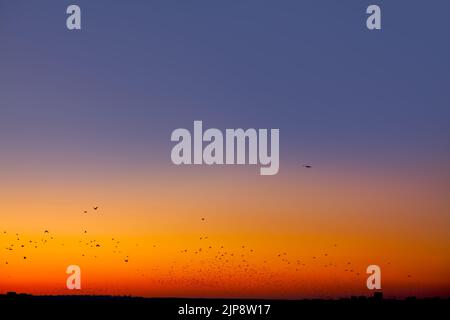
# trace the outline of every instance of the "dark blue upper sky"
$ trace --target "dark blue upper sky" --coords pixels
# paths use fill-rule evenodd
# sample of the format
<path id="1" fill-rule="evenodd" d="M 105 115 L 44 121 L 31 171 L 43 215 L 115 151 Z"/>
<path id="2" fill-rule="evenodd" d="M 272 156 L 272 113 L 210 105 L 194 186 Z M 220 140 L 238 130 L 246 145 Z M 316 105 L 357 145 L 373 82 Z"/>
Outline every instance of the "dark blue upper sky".
<path id="1" fill-rule="evenodd" d="M 50 153 L 71 150 L 82 153 L 92 150 L 109 154 L 127 153 L 131 159 L 143 156 L 145 161 L 160 158 L 168 161 L 171 130 L 180 127 L 191 128 L 193 120 L 203 120 L 206 127 L 229 128 L 280 128 L 282 158 L 289 162 L 334 157 L 345 161 L 362 153 L 366 158 L 380 157 L 390 161 L 426 157 L 442 160 L 450 155 L 450 42 L 450 1 L 443 1 L 191 1 L 0 1 L 0 141 L 4 155 L 19 156 L 21 150 Z M 382 31 L 368 31 L 365 26 L 365 9 L 370 4 L 380 4 L 382 11 Z M 68 31 L 65 25 L 66 7 L 73 3 L 80 5 L 82 12 L 82 31 Z"/>

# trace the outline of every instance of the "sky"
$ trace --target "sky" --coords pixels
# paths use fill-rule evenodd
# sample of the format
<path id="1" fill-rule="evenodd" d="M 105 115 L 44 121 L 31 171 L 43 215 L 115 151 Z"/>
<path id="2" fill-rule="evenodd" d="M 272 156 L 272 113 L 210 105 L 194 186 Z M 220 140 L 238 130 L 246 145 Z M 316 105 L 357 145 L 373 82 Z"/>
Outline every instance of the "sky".
<path id="1" fill-rule="evenodd" d="M 377 1 L 382 11 L 382 30 L 370 32 L 365 26 L 369 1 L 117 1 L 0 1 L 0 291 L 67 294 L 65 270 L 69 264 L 81 265 L 83 294 L 128 294 L 148 296 L 266 297 L 277 298 L 336 297 L 371 293 L 366 287 L 366 266 L 373 264 L 381 266 L 383 292 L 388 296 L 450 296 L 450 61 L 448 14 L 450 5 L 447 1 Z M 280 128 L 280 172 L 273 176 L 259 176 L 259 166 L 175 166 L 170 159 L 172 131 L 177 128 L 193 129 L 193 120 L 202 120 L 204 128 Z M 67 31 L 65 8 L 75 2 L 82 10 L 82 31 Z"/>

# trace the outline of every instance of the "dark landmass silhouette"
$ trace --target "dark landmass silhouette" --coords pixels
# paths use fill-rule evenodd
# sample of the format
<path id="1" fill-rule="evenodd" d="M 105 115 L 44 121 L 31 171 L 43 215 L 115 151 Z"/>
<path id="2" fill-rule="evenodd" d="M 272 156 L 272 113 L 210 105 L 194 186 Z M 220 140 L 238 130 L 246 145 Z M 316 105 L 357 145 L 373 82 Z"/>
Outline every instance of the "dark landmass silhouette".
<path id="1" fill-rule="evenodd" d="M 285 300 L 261 299 L 225 299 L 191 298 L 148 298 L 128 296 L 67 295 L 49 296 L 39 296 L 10 292 L 0 296 L 0 312 L 31 313 L 35 318 L 39 315 L 46 317 L 52 316 L 77 315 L 84 319 L 95 315 L 103 319 L 119 317 L 129 319 L 139 318 L 152 319 L 300 319 L 305 316 L 319 318 L 350 318 L 363 319 L 367 318 L 397 316 L 402 319 L 421 316 L 431 319 L 438 317 L 444 319 L 450 317 L 450 298 L 426 298 L 420 299 L 413 297 L 402 299 L 383 299 L 382 292 L 377 292 L 371 297 L 362 296 L 328 300 L 321 299 Z M 210 308 L 211 312 L 208 317 L 203 312 L 205 307 Z M 198 314 L 180 314 L 181 308 L 184 313 L 195 310 Z M 239 307 L 230 315 L 230 310 L 235 304 Z M 267 305 L 271 306 L 266 315 Z M 252 308 L 240 306 L 257 306 Z M 243 309 L 245 314 L 240 314 Z"/>

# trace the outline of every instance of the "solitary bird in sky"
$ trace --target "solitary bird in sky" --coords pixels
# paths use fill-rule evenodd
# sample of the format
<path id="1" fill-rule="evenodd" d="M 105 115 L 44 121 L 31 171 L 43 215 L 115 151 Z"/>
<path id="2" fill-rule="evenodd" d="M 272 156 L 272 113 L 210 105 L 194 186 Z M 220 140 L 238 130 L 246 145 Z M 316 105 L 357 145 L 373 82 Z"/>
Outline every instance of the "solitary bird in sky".
<path id="1" fill-rule="evenodd" d="M 313 168 L 312 167 L 311 165 L 304 165 L 302 166 L 309 169 L 309 168 Z"/>
<path id="2" fill-rule="evenodd" d="M 98 206 L 94 206 L 93 209 L 96 210 L 98 209 Z"/>

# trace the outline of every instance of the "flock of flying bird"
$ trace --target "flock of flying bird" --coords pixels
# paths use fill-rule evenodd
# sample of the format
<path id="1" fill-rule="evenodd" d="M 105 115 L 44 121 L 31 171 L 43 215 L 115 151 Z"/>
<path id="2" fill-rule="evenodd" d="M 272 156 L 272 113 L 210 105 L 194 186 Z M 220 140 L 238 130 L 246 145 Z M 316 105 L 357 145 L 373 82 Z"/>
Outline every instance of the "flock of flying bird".
<path id="1" fill-rule="evenodd" d="M 14 234 L 18 243 L 10 243 L 5 249 L 9 251 L 12 251 L 29 246 L 35 249 L 39 247 L 45 246 L 48 242 L 54 240 L 54 237 L 49 235 L 51 233 L 47 230 L 44 230 L 42 239 L 36 240 L 32 240 L 24 241 L 24 239 L 20 239 L 19 233 Z M 94 238 L 93 240 L 79 240 L 79 243 L 91 248 L 100 248 L 101 244 L 97 242 Z M 111 237 L 113 248 L 112 253 L 122 253 L 119 247 L 120 243 L 121 242 Z M 93 206 L 92 208 L 96 213 L 100 206 Z M 125 256 L 123 262 L 127 263 L 129 260 L 129 256 Z M 194 252 L 196 254 L 202 251 L 202 248 L 201 248 Z M 311 168 L 311 165 L 302 165 L 306 168 Z M 89 211 L 88 210 L 84 210 L 83 213 L 88 215 Z M 87 230 L 83 230 L 83 234 L 88 234 Z M 7 231 L 2 231 L 4 232 L 0 234 L 7 235 Z M 188 251 L 186 248 L 182 253 L 187 253 Z M 23 256 L 23 260 L 27 260 L 27 256 Z M 204 222 L 206 218 L 201 218 L 201 221 Z M 5 264 L 9 264 L 8 260 L 5 260 Z M 221 260 L 217 255 L 215 259 Z M 207 248 L 212 250 L 212 245 Z M 219 250 L 218 255 L 223 255 Z M 83 252 L 82 257 L 87 256 Z M 64 246 L 64 243 L 61 243 L 61 246 Z M 92 257 L 97 258 L 97 256 L 95 255 Z M 208 237 L 204 237 L 205 241 Z M 229 255 L 233 257 L 233 254 Z M 226 256 L 227 252 L 224 253 Z M 202 237 L 199 239 L 202 240 Z M 223 249 L 223 246 L 220 247 Z M 245 259 L 242 260 L 245 262 Z"/>
<path id="2" fill-rule="evenodd" d="M 183 261 L 189 261 L 185 263 L 181 262 L 173 255 L 172 266 L 163 270 L 167 274 L 156 281 L 161 285 L 173 284 L 178 282 L 190 285 L 201 286 L 211 285 L 216 286 L 241 280 L 245 276 L 249 281 L 245 282 L 250 286 L 265 280 L 276 282 L 280 276 L 280 271 L 295 272 L 317 270 L 317 268 L 327 268 L 334 274 L 338 272 L 344 272 L 357 278 L 361 277 L 362 271 L 350 261 L 338 265 L 333 258 L 337 244 L 333 244 L 329 251 L 313 256 L 300 258 L 286 252 L 273 253 L 272 256 L 258 257 L 254 248 L 244 244 L 235 247 L 224 244 L 219 244 L 207 235 L 203 235 L 198 238 L 198 245 L 194 248 L 188 247 L 179 250 L 179 254 L 184 256 Z M 101 243 L 94 239 L 89 239 L 83 236 L 78 242 L 83 252 L 90 248 L 94 253 L 88 256 L 85 252 L 80 255 L 86 258 L 97 258 L 97 252 L 104 250 L 111 250 L 126 264 L 131 263 L 129 256 L 124 254 L 119 240 L 115 238 L 110 238 L 107 243 Z M 26 240 L 17 233 L 13 234 L 15 240 L 4 249 L 11 253 L 16 252 L 20 253 L 21 249 L 29 246 L 35 250 L 57 240 L 51 233 L 45 229 L 39 240 Z M 140 267 L 135 265 L 135 271 L 144 277 L 145 273 Z M 206 218 L 201 218 L 201 223 L 206 223 Z M 274 264 L 279 266 L 277 270 L 273 269 Z M 188 275 L 180 279 L 179 274 Z M 22 260 L 26 261 L 28 257 L 24 255 Z M 6 265 L 10 264 L 9 260 L 4 260 Z M 88 232 L 84 230 L 82 234 L 86 236 Z M 3 231 L 3 235 L 8 235 L 7 231 Z M 64 242 L 59 244 L 64 247 Z M 156 244 L 151 245 L 155 248 Z"/>
<path id="3" fill-rule="evenodd" d="M 38 239 L 25 239 L 17 233 L 13 234 L 14 238 L 12 243 L 11 241 L 5 249 L 10 252 L 20 252 L 20 249 L 28 248 L 36 249 L 41 248 L 47 245 L 47 244 L 56 240 L 52 234 L 51 236 L 49 230 L 44 230 L 42 236 Z M 79 239 L 79 243 L 83 243 L 87 246 L 93 248 L 93 247 L 98 248 L 102 246 L 95 240 L 88 240 L 84 241 Z M 6 230 L 2 232 L 1 231 L 0 236 L 8 236 L 8 232 Z M 117 249 L 120 242 L 116 241 L 113 245 Z M 100 208 L 98 206 L 94 206 L 92 210 L 96 211 Z M 27 256 L 23 254 L 23 260 L 27 260 Z M 83 234 L 88 234 L 87 230 L 83 230 Z M 9 261 L 5 259 L 5 264 L 8 265 Z M 88 213 L 88 211 L 84 209 L 84 213 Z M 65 245 L 64 243 L 61 243 L 61 247 Z M 82 254 L 83 258 L 86 254 Z M 118 249 L 117 252 L 121 253 Z M 116 252 L 114 249 L 113 252 Z M 112 240 L 114 241 L 114 237 Z"/>
<path id="4" fill-rule="evenodd" d="M 349 261 L 339 266 L 330 256 L 329 252 L 324 252 L 318 255 L 307 258 L 294 257 L 286 252 L 275 253 L 272 257 L 266 257 L 266 260 L 258 259 L 254 249 L 244 244 L 237 248 L 227 247 L 223 244 L 218 244 L 205 234 L 199 238 L 199 245 L 195 248 L 184 248 L 179 251 L 189 261 L 197 260 L 194 264 L 187 263 L 181 266 L 182 274 L 192 275 L 183 280 L 196 284 L 206 283 L 207 279 L 215 279 L 216 284 L 223 280 L 220 275 L 227 274 L 227 278 L 244 274 L 254 280 L 257 276 L 276 279 L 277 273 L 270 270 L 268 259 L 271 259 L 288 270 L 298 272 L 309 265 L 315 268 L 320 267 L 338 270 L 360 277 L 362 272 Z M 11 255 L 14 251 L 20 253 L 21 249 L 28 247 L 35 249 L 46 246 L 50 242 L 56 242 L 55 238 L 48 230 L 44 230 L 40 239 L 36 240 L 22 238 L 18 233 L 13 234 L 15 239 L 5 248 Z M 130 262 L 129 256 L 124 254 L 119 240 L 112 237 L 108 243 L 101 243 L 94 239 L 88 239 L 85 235 L 89 232 L 85 229 L 82 233 L 83 237 L 77 242 L 85 249 L 111 249 L 113 253 L 119 255 L 124 263 Z M 172 268 L 168 269 L 169 275 L 175 272 L 175 267 L 179 265 L 175 258 Z M 89 256 L 83 252 L 80 256 L 94 258 L 98 257 L 96 253 Z M 99 206 L 92 206 L 93 212 L 99 212 Z M 0 235 L 7 236 L 9 232 L 3 231 Z M 165 280 L 159 278 L 158 283 L 163 284 Z M 201 222 L 206 224 L 206 218 L 202 217 Z M 23 260 L 27 261 L 27 256 L 23 254 Z M 333 244 L 331 250 L 337 247 L 337 244 Z M 9 262 L 7 259 L 3 261 L 7 266 Z M 311 165 L 302 165 L 309 169 Z M 88 210 L 84 210 L 83 214 L 88 214 Z M 59 244 L 64 247 L 64 242 Z M 142 273 L 140 269 L 135 270 Z M 153 244 L 153 249 L 157 246 Z"/>
<path id="5" fill-rule="evenodd" d="M 210 240 L 208 236 L 201 236 L 199 239 L 203 245 L 195 249 L 190 249 L 186 248 L 179 251 L 183 254 L 191 254 L 194 256 L 205 256 L 205 253 L 209 253 L 208 256 L 215 263 L 225 265 L 233 262 L 235 267 L 244 271 L 250 271 L 250 259 L 255 253 L 254 249 L 249 248 L 245 245 L 241 246 L 237 252 L 230 249 L 226 250 L 224 245 L 216 245 Z M 50 234 L 49 230 L 44 230 L 40 239 L 25 239 L 17 233 L 14 234 L 14 239 L 5 249 L 10 252 L 20 252 L 20 249 L 27 247 L 35 249 L 46 246 L 48 243 L 56 241 L 55 237 Z M 108 244 L 103 244 L 94 239 L 81 238 L 78 243 L 86 248 L 101 248 L 108 247 L 112 249 L 112 253 L 119 254 L 123 253 L 120 246 L 121 242 L 115 238 L 111 238 Z M 290 259 L 285 251 L 274 256 L 282 263 L 289 265 L 295 265 L 297 272 L 301 266 L 306 266 L 306 261 L 297 259 Z M 129 263 L 129 255 L 124 255 L 122 259 L 124 263 Z M 337 265 L 330 262 L 323 265 L 325 267 L 337 267 Z M 354 272 L 352 268 L 348 267 L 345 271 Z M 99 207 L 94 205 L 93 210 L 98 211 Z M 202 217 L 201 222 L 206 223 L 206 218 Z M 85 235 L 89 232 L 85 230 L 81 233 Z M 8 231 L 3 231 L 3 235 L 8 235 Z M 327 257 L 329 253 L 324 253 L 322 257 Z M 81 256 L 86 257 L 87 253 L 82 253 Z M 23 255 L 23 260 L 27 260 L 27 256 Z M 9 264 L 8 260 L 5 260 L 4 264 Z M 318 257 L 314 257 L 311 258 L 315 261 Z M 82 212 L 88 214 L 87 209 Z M 97 258 L 95 254 L 90 257 Z M 264 260 L 263 263 L 266 264 L 268 260 Z M 59 244 L 64 247 L 64 242 Z M 356 271 L 355 275 L 360 275 Z M 157 247 L 154 243 L 153 247 Z M 349 261 L 348 265 L 352 265 Z"/>
<path id="6" fill-rule="evenodd" d="M 255 277 L 263 273 L 267 277 L 269 268 L 267 259 L 271 258 L 266 256 L 266 260 L 258 259 L 255 253 L 255 249 L 243 244 L 239 247 L 232 248 L 223 244 L 218 244 L 207 235 L 203 235 L 198 238 L 199 244 L 196 248 L 185 248 L 180 250 L 181 254 L 188 258 L 189 261 L 198 260 L 192 265 L 196 267 L 201 266 L 199 271 L 190 273 L 197 276 L 191 280 L 196 283 L 201 282 L 200 277 L 210 274 L 216 274 L 217 282 L 222 272 L 233 270 L 247 274 L 249 278 Z M 325 252 L 320 255 L 300 259 L 293 257 L 286 252 L 278 252 L 272 258 L 277 264 L 284 265 L 286 269 L 291 267 L 297 272 L 306 267 L 308 263 L 316 267 L 320 265 L 325 268 L 337 268 L 338 264 L 333 262 L 329 257 L 329 253 Z M 81 239 L 78 240 L 79 246 L 84 249 L 109 249 L 111 252 L 120 256 L 123 263 L 128 263 L 130 260 L 129 256 L 124 254 L 119 240 L 115 238 L 111 238 L 107 243 L 101 243 L 95 239 L 90 239 L 86 237 L 88 230 L 83 230 Z M 14 240 L 5 249 L 11 253 L 14 252 L 20 253 L 22 248 L 29 247 L 35 249 L 46 246 L 49 242 L 55 242 L 56 238 L 48 230 L 44 230 L 42 235 L 39 240 L 25 239 L 17 233 L 14 234 Z M 351 262 L 347 262 L 343 267 L 343 271 L 352 273 L 356 276 L 360 276 L 360 272 L 356 271 Z M 98 258 L 96 251 L 93 254 L 81 253 L 82 257 Z M 189 263 L 181 268 L 186 272 L 189 267 Z M 206 218 L 202 217 L 201 222 L 206 224 Z M 99 207 L 94 205 L 93 210 L 98 211 Z M 27 260 L 27 256 L 23 254 L 23 260 Z M 3 235 L 8 235 L 7 231 L 3 231 Z M 9 264 L 9 260 L 5 260 L 4 264 Z M 64 242 L 59 244 L 64 247 Z M 83 213 L 89 213 L 85 209 Z M 154 243 L 152 247 L 157 247 Z M 332 245 L 336 248 L 337 244 Z M 177 264 L 175 259 L 174 265 Z"/>

